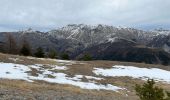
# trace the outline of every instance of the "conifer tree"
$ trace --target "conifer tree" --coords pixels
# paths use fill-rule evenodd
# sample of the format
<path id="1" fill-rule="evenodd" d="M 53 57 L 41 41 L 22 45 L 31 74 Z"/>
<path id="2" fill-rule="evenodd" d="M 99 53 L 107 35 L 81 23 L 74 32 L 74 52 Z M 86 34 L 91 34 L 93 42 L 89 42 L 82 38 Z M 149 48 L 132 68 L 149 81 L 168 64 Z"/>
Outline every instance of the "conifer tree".
<path id="1" fill-rule="evenodd" d="M 20 50 L 20 54 L 26 56 L 32 55 L 31 54 L 31 50 L 30 45 L 25 38 L 23 41 L 23 44 Z"/>
<path id="2" fill-rule="evenodd" d="M 67 53 L 63 53 L 61 56 L 61 59 L 65 60 L 69 60 L 70 59 L 68 54 Z"/>
<path id="3" fill-rule="evenodd" d="M 82 59 L 82 60 L 87 61 L 93 60 L 92 59 L 92 58 L 89 54 L 85 54 Z"/>
<path id="4" fill-rule="evenodd" d="M 145 83 L 141 86 L 142 85 L 136 85 L 135 90 L 136 90 L 136 94 L 138 95 L 141 100 L 170 100 L 168 96 L 170 96 L 170 95 L 167 91 L 166 94 L 167 92 L 167 98 L 166 95 L 163 89 L 156 86 L 153 85 L 155 85 L 155 81 L 152 79 L 148 79 L 147 83 Z"/>
<path id="5" fill-rule="evenodd" d="M 45 54 L 44 56 L 44 52 L 43 49 L 40 47 L 39 47 L 35 50 L 37 51 L 33 54 L 37 57 L 40 58 L 44 58 Z"/>
<path id="6" fill-rule="evenodd" d="M 50 50 L 48 54 L 48 57 L 53 59 L 57 58 L 57 54 L 55 50 Z"/>

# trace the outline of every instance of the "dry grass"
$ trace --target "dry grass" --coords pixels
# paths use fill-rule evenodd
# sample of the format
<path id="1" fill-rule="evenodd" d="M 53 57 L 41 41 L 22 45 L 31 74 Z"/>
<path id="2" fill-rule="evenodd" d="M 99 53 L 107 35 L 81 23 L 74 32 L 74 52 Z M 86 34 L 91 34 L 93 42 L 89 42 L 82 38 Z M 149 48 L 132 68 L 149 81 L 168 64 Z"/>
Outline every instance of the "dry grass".
<path id="1" fill-rule="evenodd" d="M 90 94 L 94 96 L 103 96 L 103 97 L 107 96 L 121 98 L 126 98 L 126 100 L 134 100 L 138 99 L 135 93 L 134 88 L 135 84 L 142 84 L 145 82 L 139 79 L 135 79 L 128 77 L 109 77 L 97 76 L 103 78 L 105 79 L 103 80 L 94 80 L 97 82 L 101 84 L 110 84 L 124 88 L 128 89 L 126 90 L 122 90 L 118 92 L 108 91 L 87 90 L 81 89 L 78 87 L 73 86 L 69 85 L 62 85 L 49 83 L 42 81 L 38 81 L 31 83 L 19 80 L 14 80 L 0 79 L 0 88 L 12 89 L 19 90 L 26 92 L 32 91 L 33 92 L 40 92 L 50 90 L 55 92 L 56 91 L 66 91 L 71 94 Z M 159 68 L 163 69 L 168 70 L 170 71 L 170 66 L 156 65 L 140 63 L 123 62 L 115 61 L 76 61 L 76 63 L 68 65 L 60 63 L 50 59 L 39 59 L 14 55 L 2 54 L 0 52 L 0 60 L 1 62 L 10 63 L 14 63 L 27 65 L 42 64 L 43 64 L 42 68 L 47 69 L 50 71 L 50 66 L 47 66 L 46 64 L 62 66 L 67 66 L 69 70 L 60 70 L 62 71 L 57 70 L 53 70 L 53 72 L 62 72 L 66 74 L 70 77 L 72 77 L 75 75 L 95 76 L 97 77 L 92 71 L 95 67 L 100 68 L 110 68 L 114 65 L 136 66 L 138 67 L 145 68 Z M 157 84 L 158 86 L 163 88 L 166 90 L 170 91 L 170 84 L 169 84 L 158 82 Z M 37 76 L 42 73 L 36 69 L 31 67 L 31 71 L 27 72 L 33 76 Z M 10 60 L 9 58 L 17 58 L 20 60 L 16 61 Z M 51 78 L 56 78 L 52 75 L 46 75 L 46 77 Z M 81 80 L 86 82 L 88 81 L 84 76 Z M 128 97 L 125 97 L 127 93 Z M 125 99 L 121 99 L 119 100 L 123 100 Z"/>
<path id="2" fill-rule="evenodd" d="M 55 93 L 61 93 L 66 92 L 66 94 L 57 94 L 57 95 L 61 95 L 65 96 L 69 94 L 70 95 L 83 95 L 91 97 L 96 97 L 94 98 L 100 97 L 104 98 L 100 100 L 105 100 L 105 98 L 111 98 L 106 100 L 112 100 L 114 98 L 117 100 L 136 100 L 139 98 L 134 94 L 136 93 L 129 92 L 126 90 L 121 90 L 118 92 L 109 91 L 101 90 L 103 91 L 93 90 L 88 90 L 80 89 L 80 88 L 69 85 L 53 84 L 52 83 L 50 84 L 43 81 L 37 81 L 33 83 L 29 83 L 24 81 L 17 80 L 13 80 L 1 79 L 0 82 L 0 89 L 11 89 L 17 91 L 15 92 L 19 91 L 25 94 L 28 93 L 42 93 L 42 94 L 47 92 L 48 91 L 53 91 L 54 95 L 56 95 Z M 95 100 L 97 100 L 96 98 Z"/>
<path id="3" fill-rule="evenodd" d="M 29 68 L 32 70 L 30 71 L 25 72 L 29 74 L 32 76 L 38 76 L 38 74 L 42 74 L 42 72 L 37 70 L 38 69 L 33 68 Z"/>
<path id="4" fill-rule="evenodd" d="M 56 61 L 49 59 L 42 59 L 31 57 L 27 57 L 23 56 L 15 55 L 4 54 L 0 53 L 0 60 L 1 62 L 10 63 L 14 63 L 26 65 L 41 64 L 49 64 L 53 65 L 58 64 Z M 14 61 L 8 58 L 16 58 L 20 60 Z"/>
<path id="5" fill-rule="evenodd" d="M 44 81 L 36 81 L 32 83 L 20 80 L 12 80 L 4 79 L 0 79 L 0 87 L 3 88 L 9 88 L 18 89 L 24 91 L 32 91 L 39 92 L 48 90 L 52 90 L 56 91 L 61 90 L 67 91 L 75 93 L 87 93 L 91 92 L 89 93 L 93 94 L 103 93 L 103 91 L 91 90 L 81 89 L 77 87 L 69 85 L 56 84 L 52 83 L 48 83 Z M 115 94 L 115 92 L 111 91 L 107 91 L 107 93 Z"/>

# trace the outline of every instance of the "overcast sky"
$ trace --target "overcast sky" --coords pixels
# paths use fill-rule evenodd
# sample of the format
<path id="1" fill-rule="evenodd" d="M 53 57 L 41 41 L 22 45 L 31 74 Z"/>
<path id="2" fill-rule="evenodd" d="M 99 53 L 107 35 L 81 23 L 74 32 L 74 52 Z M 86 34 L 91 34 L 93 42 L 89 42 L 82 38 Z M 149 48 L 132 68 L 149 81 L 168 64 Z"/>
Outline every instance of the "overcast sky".
<path id="1" fill-rule="evenodd" d="M 0 0 L 0 31 L 12 31 L 21 30 L 26 28 L 31 27 L 34 29 L 43 30 L 48 30 L 64 26 L 68 24 L 88 24 L 92 25 L 99 24 L 103 24 L 117 26 L 121 26 L 134 27 L 144 29 L 150 29 L 163 27 L 164 28 L 170 28 L 170 0 Z"/>

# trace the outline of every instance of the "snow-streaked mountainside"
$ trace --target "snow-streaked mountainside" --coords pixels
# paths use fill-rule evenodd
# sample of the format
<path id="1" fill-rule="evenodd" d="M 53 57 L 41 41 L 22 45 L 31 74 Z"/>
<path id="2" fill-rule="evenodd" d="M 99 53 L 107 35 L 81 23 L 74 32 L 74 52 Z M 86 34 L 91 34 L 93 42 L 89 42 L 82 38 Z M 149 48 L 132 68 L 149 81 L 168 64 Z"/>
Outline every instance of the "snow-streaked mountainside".
<path id="1" fill-rule="evenodd" d="M 69 25 L 60 29 L 56 30 L 53 30 L 49 32 L 49 35 L 54 37 L 62 39 L 66 39 L 79 42 L 84 44 L 86 46 L 103 43 L 108 42 L 113 42 L 117 40 L 118 39 L 125 39 L 127 40 L 136 42 L 141 43 L 146 43 L 152 39 L 153 37 L 154 36 L 158 34 L 155 32 L 146 32 L 144 31 L 131 28 L 125 28 L 109 26 L 105 25 L 91 26 L 81 24 L 79 25 Z"/>
<path id="2" fill-rule="evenodd" d="M 88 53 L 88 49 L 89 50 L 93 49 L 93 51 L 98 51 L 94 48 L 92 47 L 99 46 L 102 48 L 102 49 L 107 49 L 108 48 L 110 44 L 114 45 L 115 43 L 119 43 L 118 47 L 122 47 L 121 44 L 124 43 L 129 43 L 131 48 L 133 43 L 133 47 L 137 48 L 141 47 L 146 48 L 150 51 L 150 48 L 155 49 L 159 48 L 163 49 L 162 52 L 166 52 L 170 53 L 170 31 L 161 29 L 152 31 L 145 31 L 132 28 L 116 27 L 105 25 L 98 25 L 94 26 L 81 24 L 77 25 L 78 24 L 71 24 L 73 25 L 68 25 L 64 27 L 52 30 L 48 32 L 44 32 L 34 31 L 30 29 L 26 31 L 15 32 L 11 32 L 19 43 L 23 43 L 21 42 L 23 38 L 27 39 L 30 43 L 31 45 L 33 50 L 34 50 L 38 47 L 43 47 L 43 49 L 47 52 L 51 49 L 55 49 L 58 53 L 64 52 L 68 53 L 72 59 L 76 59 L 81 57 L 84 53 Z M 4 36 L 7 33 L 2 32 L 1 34 L 0 32 L 0 41 L 5 41 Z M 105 45 L 106 46 L 103 48 L 100 46 Z M 139 52 L 134 51 L 138 54 Z M 160 61 L 161 62 L 162 61 L 158 59 L 158 61 Z M 109 44 L 107 47 L 106 45 L 108 44 Z M 158 58 L 160 57 L 156 57 L 156 59 Z M 113 49 L 115 48 L 110 48 Z"/>

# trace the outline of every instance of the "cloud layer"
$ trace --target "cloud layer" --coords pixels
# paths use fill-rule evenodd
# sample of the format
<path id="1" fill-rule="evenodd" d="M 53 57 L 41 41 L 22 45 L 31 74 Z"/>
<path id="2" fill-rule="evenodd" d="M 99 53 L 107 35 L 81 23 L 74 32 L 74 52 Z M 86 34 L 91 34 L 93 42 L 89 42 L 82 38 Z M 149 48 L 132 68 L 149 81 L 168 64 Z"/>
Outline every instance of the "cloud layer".
<path id="1" fill-rule="evenodd" d="M 0 31 L 9 31 L 23 29 L 28 27 L 32 27 L 37 29 L 46 30 L 57 27 L 60 27 L 69 24 L 81 24 L 81 23 L 94 25 L 95 24 L 105 24 L 117 26 L 124 26 L 144 28 L 152 27 L 164 27 L 169 28 L 170 22 L 170 11 L 169 13 L 170 5 L 170 0 L 0 0 Z"/>

